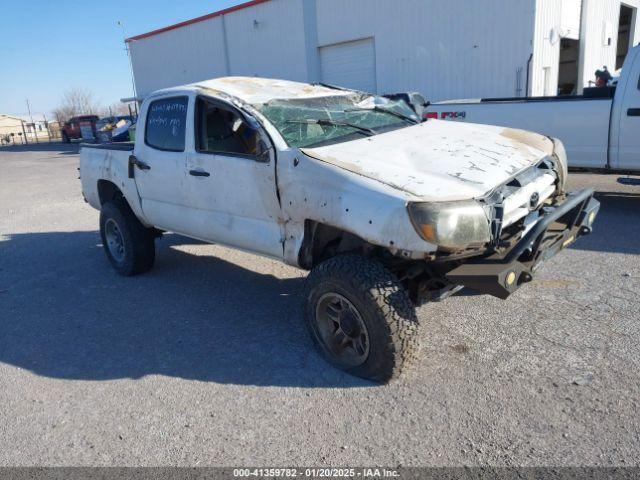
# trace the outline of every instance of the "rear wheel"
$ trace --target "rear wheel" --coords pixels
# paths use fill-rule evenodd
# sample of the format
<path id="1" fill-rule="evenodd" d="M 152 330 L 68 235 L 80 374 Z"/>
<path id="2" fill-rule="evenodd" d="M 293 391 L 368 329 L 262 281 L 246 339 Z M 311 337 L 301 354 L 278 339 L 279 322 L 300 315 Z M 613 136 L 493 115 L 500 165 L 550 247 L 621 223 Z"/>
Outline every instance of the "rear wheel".
<path id="1" fill-rule="evenodd" d="M 383 383 L 387 382 L 400 375 L 417 355 L 419 331 L 415 309 L 407 293 L 395 276 L 376 260 L 357 255 L 348 254 L 332 258 L 318 265 L 311 273 L 307 281 L 307 303 L 305 309 L 306 319 L 313 338 L 321 353 L 329 362 L 353 375 Z"/>
<path id="2" fill-rule="evenodd" d="M 124 276 L 130 276 L 146 272 L 152 268 L 155 258 L 155 237 L 153 229 L 147 228 L 139 221 L 126 203 L 121 201 L 107 202 L 101 207 L 100 222 L 100 231 L 104 250 L 111 264 L 118 273 Z"/>

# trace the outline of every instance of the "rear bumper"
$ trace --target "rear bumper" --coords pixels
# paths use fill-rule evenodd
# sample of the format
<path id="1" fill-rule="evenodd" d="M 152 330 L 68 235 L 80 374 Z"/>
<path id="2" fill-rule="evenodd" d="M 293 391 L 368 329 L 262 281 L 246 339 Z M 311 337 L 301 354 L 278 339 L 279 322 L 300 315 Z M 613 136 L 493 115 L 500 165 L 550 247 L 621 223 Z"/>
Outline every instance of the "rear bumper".
<path id="1" fill-rule="evenodd" d="M 499 254 L 473 259 L 448 272 L 445 276 L 452 284 L 465 286 L 481 293 L 489 294 L 502 299 L 506 298 L 514 292 L 524 283 L 531 281 L 536 270 L 539 266 L 580 237 L 591 233 L 594 221 L 600 209 L 600 203 L 593 198 L 594 190 L 586 189 L 569 194 L 562 203 L 543 208 L 542 215 L 526 234 L 508 250 Z"/>

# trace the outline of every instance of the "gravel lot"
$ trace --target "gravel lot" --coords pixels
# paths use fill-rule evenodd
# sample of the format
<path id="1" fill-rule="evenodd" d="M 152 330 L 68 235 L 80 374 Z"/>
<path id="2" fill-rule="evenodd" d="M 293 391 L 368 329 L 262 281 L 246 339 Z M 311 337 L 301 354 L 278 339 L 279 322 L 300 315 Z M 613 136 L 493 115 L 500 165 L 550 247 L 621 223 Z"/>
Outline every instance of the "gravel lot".
<path id="1" fill-rule="evenodd" d="M 425 325 L 420 365 L 398 382 L 381 387 L 347 376 L 325 364 L 313 349 L 300 316 L 300 294 L 304 273 L 267 259 L 170 235 L 160 240 L 156 266 L 148 275 L 127 279 L 117 276 L 105 260 L 97 231 L 98 213 L 82 201 L 77 173 L 77 144 L 0 148 L 0 465 L 356 465 L 497 465 L 637 465 L 640 454 L 640 298 L 640 185 L 620 185 L 617 175 L 572 174 L 572 185 L 596 187 L 603 206 L 595 234 L 580 241 L 541 270 L 536 280 L 505 301 L 468 293 L 420 308 L 419 315 Z"/>

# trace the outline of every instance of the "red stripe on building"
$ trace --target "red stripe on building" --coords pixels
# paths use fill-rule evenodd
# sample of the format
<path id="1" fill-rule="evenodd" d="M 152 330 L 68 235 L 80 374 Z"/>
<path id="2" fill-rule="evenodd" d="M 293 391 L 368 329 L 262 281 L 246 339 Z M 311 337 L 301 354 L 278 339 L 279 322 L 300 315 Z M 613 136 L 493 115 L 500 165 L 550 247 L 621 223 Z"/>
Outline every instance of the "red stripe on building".
<path id="1" fill-rule="evenodd" d="M 158 29 L 146 33 L 131 37 L 126 39 L 126 42 L 136 41 L 153 36 L 189 25 L 207 20 L 213 18 L 237 11 L 252 7 L 253 6 L 270 1 L 271 0 L 253 0 L 219 11 L 182 22 Z"/>

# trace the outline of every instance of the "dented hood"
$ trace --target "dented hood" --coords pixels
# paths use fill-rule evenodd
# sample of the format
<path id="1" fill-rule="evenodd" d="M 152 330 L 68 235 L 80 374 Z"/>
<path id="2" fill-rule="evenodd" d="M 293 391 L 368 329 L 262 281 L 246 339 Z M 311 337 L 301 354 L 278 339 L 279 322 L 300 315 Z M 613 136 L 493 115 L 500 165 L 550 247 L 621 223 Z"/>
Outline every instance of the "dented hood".
<path id="1" fill-rule="evenodd" d="M 428 122 L 370 137 L 321 147 L 300 149 L 305 155 L 352 172 L 378 181 L 428 201 L 460 200 L 478 197 L 506 182 L 512 177 L 553 152 L 553 143 L 544 136 L 524 131 L 483 125 L 429 120 Z"/>

